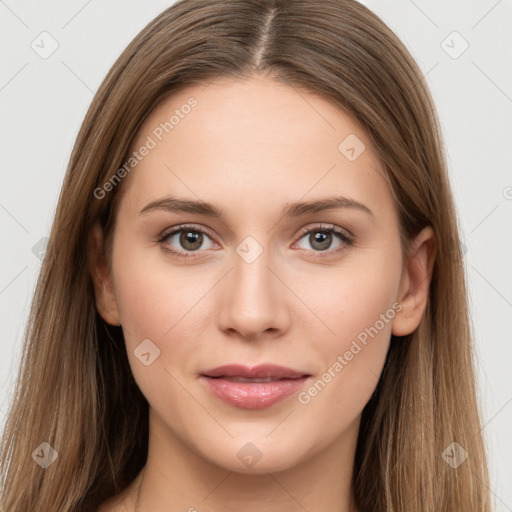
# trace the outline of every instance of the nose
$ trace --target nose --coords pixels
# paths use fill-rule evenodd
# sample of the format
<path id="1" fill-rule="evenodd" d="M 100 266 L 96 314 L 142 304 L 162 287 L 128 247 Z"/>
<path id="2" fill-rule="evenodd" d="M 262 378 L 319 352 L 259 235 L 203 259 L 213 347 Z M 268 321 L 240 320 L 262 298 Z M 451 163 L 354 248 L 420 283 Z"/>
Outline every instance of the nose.
<path id="1" fill-rule="evenodd" d="M 281 335 L 287 330 L 289 323 L 289 311 L 287 307 L 287 299 L 289 295 L 284 284 L 287 280 L 283 276 L 277 277 L 280 272 L 275 270 L 276 264 L 270 259 L 270 251 L 265 250 L 253 261 L 245 259 L 238 254 L 234 254 L 234 267 L 223 281 L 223 285 L 219 292 L 220 309 L 218 319 L 220 329 L 224 332 L 233 334 L 235 332 L 244 339 L 253 340 L 270 336 L 275 337 Z"/>

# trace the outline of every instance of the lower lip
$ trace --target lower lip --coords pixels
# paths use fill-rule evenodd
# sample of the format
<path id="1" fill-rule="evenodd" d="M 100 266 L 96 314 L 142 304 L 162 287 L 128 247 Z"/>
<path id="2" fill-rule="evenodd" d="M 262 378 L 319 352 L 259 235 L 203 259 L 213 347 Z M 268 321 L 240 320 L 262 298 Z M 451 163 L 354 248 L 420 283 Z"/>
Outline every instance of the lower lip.
<path id="1" fill-rule="evenodd" d="M 212 378 L 202 375 L 200 378 L 213 393 L 215 395 L 225 402 L 236 407 L 244 409 L 260 409 L 268 407 L 284 399 L 297 392 L 304 384 L 308 377 L 306 376 L 296 379 L 285 379 L 268 382 L 235 382 L 220 378 Z"/>

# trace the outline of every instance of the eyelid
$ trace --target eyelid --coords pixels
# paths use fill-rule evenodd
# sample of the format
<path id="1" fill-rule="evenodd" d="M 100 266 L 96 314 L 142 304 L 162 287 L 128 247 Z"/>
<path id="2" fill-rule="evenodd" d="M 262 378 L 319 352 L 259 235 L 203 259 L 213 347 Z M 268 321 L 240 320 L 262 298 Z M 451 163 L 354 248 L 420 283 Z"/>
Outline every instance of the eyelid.
<path id="1" fill-rule="evenodd" d="M 211 238 L 216 238 L 212 234 L 207 228 L 199 227 L 193 224 L 181 224 L 167 229 L 162 232 L 162 234 L 158 236 L 164 239 L 177 232 L 188 229 L 194 231 L 200 232 L 207 235 Z"/>
<path id="2" fill-rule="evenodd" d="M 333 231 L 343 235 L 348 239 L 353 240 L 356 238 L 351 232 L 346 229 L 333 224 L 329 224 L 321 223 L 321 225 L 316 225 L 311 227 L 307 227 L 301 228 L 301 235 L 307 234 L 313 231 Z"/>

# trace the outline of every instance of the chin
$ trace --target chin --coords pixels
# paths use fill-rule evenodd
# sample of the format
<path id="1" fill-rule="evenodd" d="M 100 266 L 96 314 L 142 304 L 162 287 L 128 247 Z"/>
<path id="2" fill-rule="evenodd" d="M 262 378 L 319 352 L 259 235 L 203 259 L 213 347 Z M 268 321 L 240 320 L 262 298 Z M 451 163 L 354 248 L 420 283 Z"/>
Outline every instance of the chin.
<path id="1" fill-rule="evenodd" d="M 212 463 L 226 470 L 242 474 L 252 474 L 256 475 L 277 472 L 287 470 L 301 463 L 307 454 L 302 452 L 304 446 L 299 438 L 293 446 L 283 446 L 283 442 L 277 438 L 276 440 L 264 439 L 268 435 L 268 431 L 259 438 L 253 437 L 253 441 L 249 440 L 248 436 L 244 436 L 244 440 L 236 440 L 228 446 L 224 445 L 217 445 L 220 452 L 212 453 L 199 452 Z M 302 449 L 300 453 L 298 451 L 298 446 Z"/>

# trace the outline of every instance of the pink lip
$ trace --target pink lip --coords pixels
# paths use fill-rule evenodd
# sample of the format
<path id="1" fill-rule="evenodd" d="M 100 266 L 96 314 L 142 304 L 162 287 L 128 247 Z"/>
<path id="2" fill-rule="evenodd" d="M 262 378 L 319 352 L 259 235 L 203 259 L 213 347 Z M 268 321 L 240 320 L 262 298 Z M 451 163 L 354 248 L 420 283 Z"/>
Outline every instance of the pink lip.
<path id="1" fill-rule="evenodd" d="M 268 407 L 282 400 L 298 391 L 310 375 L 281 366 L 265 364 L 251 368 L 239 365 L 226 365 L 209 370 L 201 374 L 200 379 L 218 398 L 231 405 L 245 409 L 259 409 Z M 272 378 L 271 382 L 237 382 L 236 378 L 257 379 Z"/>
<path id="2" fill-rule="evenodd" d="M 301 377 L 308 374 L 304 372 L 297 371 L 287 367 L 270 364 L 261 364 L 251 368 L 246 366 L 234 364 L 229 364 L 218 367 L 202 372 L 202 375 L 210 377 L 234 377 L 257 378 L 267 378 L 269 377 L 278 379 L 283 378 L 294 378 Z"/>

